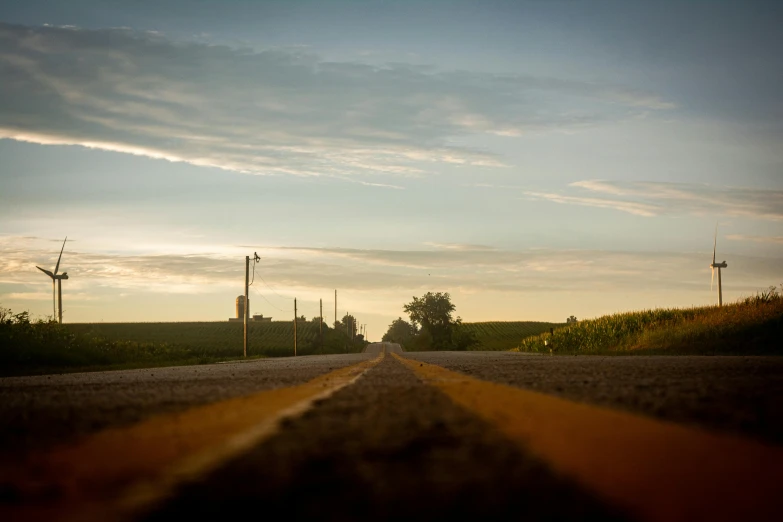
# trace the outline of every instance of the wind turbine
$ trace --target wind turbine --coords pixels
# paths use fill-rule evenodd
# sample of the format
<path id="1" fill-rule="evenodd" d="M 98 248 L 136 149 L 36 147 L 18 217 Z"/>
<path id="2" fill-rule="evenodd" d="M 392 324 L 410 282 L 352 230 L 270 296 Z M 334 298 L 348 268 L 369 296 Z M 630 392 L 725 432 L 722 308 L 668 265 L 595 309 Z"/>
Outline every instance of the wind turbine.
<path id="1" fill-rule="evenodd" d="M 710 266 L 712 271 L 711 282 L 711 291 L 713 286 L 715 269 L 717 269 L 718 277 L 718 286 L 719 306 L 722 306 L 722 291 L 721 268 L 727 268 L 727 263 L 724 261 L 720 263 L 716 263 L 716 254 L 717 232 L 718 227 L 716 223 L 713 254 L 712 262 Z"/>
<path id="2" fill-rule="evenodd" d="M 64 242 L 53 273 L 38 266 L 36 267 L 47 275 L 52 279 L 53 287 L 53 314 L 58 315 L 59 323 L 62 324 L 62 300 L 61 281 L 64 279 L 69 279 L 66 271 L 61 274 L 58 274 L 59 265 L 67 237 L 66 237 Z M 57 287 L 57 308 L 55 311 L 55 282 Z M 58 310 L 60 314 L 56 314 Z"/>

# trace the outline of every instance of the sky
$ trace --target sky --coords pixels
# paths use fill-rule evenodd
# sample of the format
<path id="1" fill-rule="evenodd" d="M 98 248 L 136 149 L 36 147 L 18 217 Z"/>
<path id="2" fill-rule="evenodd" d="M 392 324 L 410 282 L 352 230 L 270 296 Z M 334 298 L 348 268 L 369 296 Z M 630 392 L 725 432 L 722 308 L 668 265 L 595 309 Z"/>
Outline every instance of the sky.
<path id="1" fill-rule="evenodd" d="M 717 304 L 709 267 L 717 225 L 717 262 L 723 261 L 724 301 L 731 302 L 783 282 L 783 34 L 783 3 L 755 1 L 347 1 L 24 0 L 0 2 L 0 306 L 44 318 L 52 315 L 51 281 L 34 267 L 53 268 L 65 237 L 63 297 L 64 322 L 225 320 L 234 314 L 234 299 L 244 291 L 244 256 L 260 255 L 250 292 L 251 312 L 279 320 L 292 318 L 294 297 L 301 315 L 317 316 L 321 298 L 326 319 L 333 320 L 335 288 L 339 316 L 350 311 L 376 341 L 412 298 L 428 291 L 449 292 L 464 321 L 582 319 L 620 311 Z"/>

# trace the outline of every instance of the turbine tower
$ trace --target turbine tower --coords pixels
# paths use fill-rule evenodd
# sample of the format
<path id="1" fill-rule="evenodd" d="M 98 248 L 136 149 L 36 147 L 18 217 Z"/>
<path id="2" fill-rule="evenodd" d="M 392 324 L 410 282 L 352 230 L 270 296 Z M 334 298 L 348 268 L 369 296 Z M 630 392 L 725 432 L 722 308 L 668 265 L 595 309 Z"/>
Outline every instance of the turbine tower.
<path id="1" fill-rule="evenodd" d="M 66 271 L 61 274 L 58 274 L 59 265 L 67 238 L 66 237 L 64 242 L 53 273 L 38 266 L 35 266 L 52 279 L 53 287 L 53 316 L 56 315 L 60 324 L 62 324 L 62 298 L 61 281 L 69 278 Z M 55 286 L 56 284 L 57 298 L 55 301 Z"/>
<path id="2" fill-rule="evenodd" d="M 714 279 L 715 269 L 717 269 L 718 277 L 718 288 L 719 306 L 722 306 L 722 289 L 721 268 L 727 268 L 727 264 L 724 260 L 720 263 L 716 263 L 716 254 L 717 232 L 717 223 L 716 225 L 714 243 L 713 256 L 711 265 L 710 265 L 712 273 L 711 280 L 711 290 L 712 290 Z"/>

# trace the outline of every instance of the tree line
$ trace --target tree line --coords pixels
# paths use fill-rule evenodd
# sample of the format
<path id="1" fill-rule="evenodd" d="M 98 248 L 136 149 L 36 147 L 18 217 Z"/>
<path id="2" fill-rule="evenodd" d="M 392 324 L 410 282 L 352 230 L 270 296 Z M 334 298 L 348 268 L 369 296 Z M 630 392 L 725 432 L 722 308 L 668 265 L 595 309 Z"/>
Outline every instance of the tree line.
<path id="1" fill-rule="evenodd" d="M 428 292 L 420 297 L 413 297 L 411 302 L 404 305 L 403 309 L 410 319 L 407 321 L 400 317 L 392 322 L 382 339 L 385 342 L 391 342 L 400 344 L 408 351 L 451 350 L 467 350 L 480 344 L 474 333 L 464 328 L 460 317 L 453 319 L 453 314 L 456 308 L 452 302 L 449 293 L 434 292 Z"/>

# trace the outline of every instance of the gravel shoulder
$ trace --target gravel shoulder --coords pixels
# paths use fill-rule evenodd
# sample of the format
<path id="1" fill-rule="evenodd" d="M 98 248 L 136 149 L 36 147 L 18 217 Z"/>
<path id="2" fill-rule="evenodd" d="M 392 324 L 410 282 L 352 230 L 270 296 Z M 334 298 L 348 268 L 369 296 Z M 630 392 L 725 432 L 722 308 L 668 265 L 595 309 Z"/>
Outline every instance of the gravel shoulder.
<path id="1" fill-rule="evenodd" d="M 573 400 L 635 412 L 661 419 L 744 435 L 775 444 L 783 444 L 783 357 L 630 356 L 626 357 L 530 355 L 506 352 L 405 352 L 405 357 L 442 366 L 481 379 L 524 388 Z"/>

